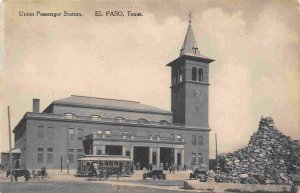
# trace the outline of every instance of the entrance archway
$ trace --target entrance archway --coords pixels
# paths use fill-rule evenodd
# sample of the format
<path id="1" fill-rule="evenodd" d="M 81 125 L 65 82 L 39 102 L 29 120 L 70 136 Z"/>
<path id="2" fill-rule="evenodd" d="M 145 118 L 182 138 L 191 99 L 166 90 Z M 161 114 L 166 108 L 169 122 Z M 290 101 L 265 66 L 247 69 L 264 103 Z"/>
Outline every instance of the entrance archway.
<path id="1" fill-rule="evenodd" d="M 181 165 L 181 153 L 177 153 L 177 164 L 180 165 Z"/>
<path id="2" fill-rule="evenodd" d="M 168 166 L 174 164 L 174 148 L 169 148 L 161 147 L 160 150 L 160 162 L 163 163 L 163 168 L 166 170 Z"/>
<path id="3" fill-rule="evenodd" d="M 149 153 L 149 147 L 143 147 L 137 146 L 135 147 L 134 148 L 134 163 L 137 170 L 142 169 L 145 167 L 148 168 L 149 166 L 149 159 L 148 161 Z"/>

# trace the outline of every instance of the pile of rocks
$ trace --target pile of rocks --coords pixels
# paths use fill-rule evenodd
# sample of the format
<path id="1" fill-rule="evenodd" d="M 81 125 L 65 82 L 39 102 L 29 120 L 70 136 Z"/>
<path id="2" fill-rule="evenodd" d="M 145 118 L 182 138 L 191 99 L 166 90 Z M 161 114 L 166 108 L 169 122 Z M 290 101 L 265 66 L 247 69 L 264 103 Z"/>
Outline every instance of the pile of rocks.
<path id="1" fill-rule="evenodd" d="M 295 141 L 284 135 L 275 127 L 273 119 L 270 117 L 263 118 L 262 116 L 260 122 L 258 131 L 253 134 L 247 147 L 238 150 L 234 152 L 218 157 L 218 163 L 220 170 L 218 177 L 218 181 L 240 183 L 248 183 L 255 184 L 259 183 L 264 184 L 293 184 L 293 178 L 291 174 L 296 172 L 295 167 L 299 166 L 299 142 Z"/>

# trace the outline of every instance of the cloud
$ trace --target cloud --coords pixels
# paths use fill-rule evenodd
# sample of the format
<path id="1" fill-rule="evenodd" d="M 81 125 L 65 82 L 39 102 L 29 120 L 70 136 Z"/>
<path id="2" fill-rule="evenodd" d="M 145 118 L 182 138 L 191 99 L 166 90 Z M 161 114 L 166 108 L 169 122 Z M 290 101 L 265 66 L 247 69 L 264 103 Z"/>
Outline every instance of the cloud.
<path id="1" fill-rule="evenodd" d="M 299 138 L 299 84 L 296 83 L 299 79 L 299 57 L 295 48 L 299 43 L 299 35 L 278 18 L 273 20 L 277 13 L 272 12 L 269 8 L 265 8 L 263 12 L 258 16 L 256 21 L 249 27 L 250 24 L 243 18 L 243 14 L 239 12 L 229 14 L 220 8 L 212 8 L 202 12 L 199 22 L 202 31 L 206 34 L 200 41 L 204 47 L 203 42 L 213 45 L 207 51 L 215 54 L 216 62 L 212 63 L 210 72 L 211 78 L 210 121 L 213 132 L 218 132 L 219 138 L 220 150 L 224 152 L 232 151 L 236 147 L 246 146 L 249 141 L 250 136 L 257 128 L 258 122 L 261 115 L 268 116 L 272 116 L 279 127 L 286 134 Z M 283 112 L 287 114 L 289 118 L 281 116 Z M 211 134 L 211 138 L 215 137 Z"/>

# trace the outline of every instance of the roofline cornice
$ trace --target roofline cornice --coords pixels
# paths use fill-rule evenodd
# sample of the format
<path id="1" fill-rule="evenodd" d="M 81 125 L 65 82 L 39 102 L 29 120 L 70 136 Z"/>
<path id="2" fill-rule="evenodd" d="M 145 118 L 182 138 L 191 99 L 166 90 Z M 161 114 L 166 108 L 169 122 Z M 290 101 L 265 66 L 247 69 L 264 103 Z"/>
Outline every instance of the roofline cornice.
<path id="1" fill-rule="evenodd" d="M 177 63 L 182 60 L 191 60 L 196 61 L 203 62 L 208 64 L 214 61 L 216 60 L 214 60 L 209 58 L 201 57 L 203 56 L 189 55 L 186 54 L 182 55 L 177 58 L 166 65 L 167 66 L 171 66 L 175 63 Z"/>
<path id="2" fill-rule="evenodd" d="M 96 124 L 103 125 L 118 125 L 122 126 L 141 127 L 147 127 L 165 129 L 174 129 L 181 130 L 200 131 L 204 131 L 208 132 L 212 130 L 211 129 L 204 127 L 199 127 L 179 125 L 164 125 L 144 124 L 124 123 L 111 122 L 99 121 L 86 120 L 66 119 L 57 117 L 41 116 L 35 116 L 38 115 L 42 115 L 42 113 L 35 113 L 34 117 L 33 114 L 34 113 L 26 113 L 24 117 L 25 119 L 40 120 L 53 121 L 68 122 Z"/>

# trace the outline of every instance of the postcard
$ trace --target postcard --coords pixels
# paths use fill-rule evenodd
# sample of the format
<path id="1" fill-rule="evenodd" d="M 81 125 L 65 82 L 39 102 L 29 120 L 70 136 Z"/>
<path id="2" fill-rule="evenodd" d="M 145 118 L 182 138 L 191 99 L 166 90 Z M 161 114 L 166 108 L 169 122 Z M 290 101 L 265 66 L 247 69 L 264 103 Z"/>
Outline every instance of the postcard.
<path id="1" fill-rule="evenodd" d="M 245 1 L 241 0 L 201 1 L 49 1 L 12 1 L 4 0 L 1 5 L 1 86 L 0 137 L 1 163 L 0 168 L 1 192 L 70 192 L 75 193 L 110 192 L 299 192 L 300 176 L 300 86 L 299 82 L 300 66 L 299 52 L 300 48 L 300 9 L 298 1 Z"/>

